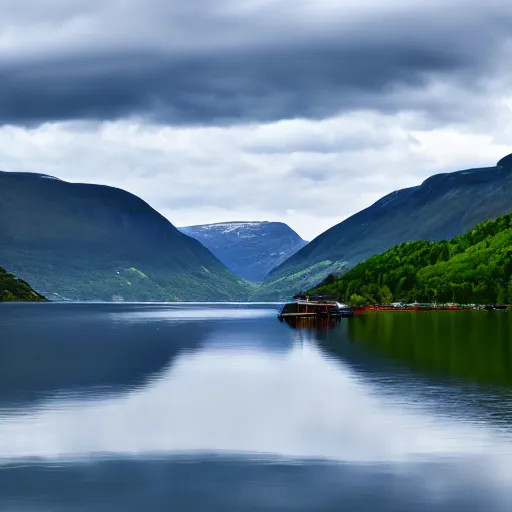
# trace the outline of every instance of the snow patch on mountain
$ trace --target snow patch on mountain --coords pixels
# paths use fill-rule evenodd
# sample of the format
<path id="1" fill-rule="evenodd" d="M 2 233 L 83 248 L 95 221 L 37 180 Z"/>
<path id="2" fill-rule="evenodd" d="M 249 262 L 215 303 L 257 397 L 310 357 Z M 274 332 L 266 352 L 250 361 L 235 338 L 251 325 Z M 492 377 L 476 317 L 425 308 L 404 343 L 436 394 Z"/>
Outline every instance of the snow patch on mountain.
<path id="1" fill-rule="evenodd" d="M 272 269 L 279 265 L 307 243 L 294 231 L 284 223 L 264 221 L 234 221 L 184 227 L 179 228 L 182 232 L 200 241 L 221 261 L 230 269 L 245 279 L 255 282 L 262 280 Z"/>

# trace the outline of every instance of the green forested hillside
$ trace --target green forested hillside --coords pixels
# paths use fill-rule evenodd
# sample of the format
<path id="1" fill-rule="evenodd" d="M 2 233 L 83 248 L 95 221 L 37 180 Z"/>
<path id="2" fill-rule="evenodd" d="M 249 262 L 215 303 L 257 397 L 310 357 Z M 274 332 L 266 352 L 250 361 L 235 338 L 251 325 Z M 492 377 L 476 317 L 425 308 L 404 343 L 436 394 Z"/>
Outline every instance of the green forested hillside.
<path id="1" fill-rule="evenodd" d="M 400 244 L 381 254 L 376 255 L 361 263 L 339 278 L 329 277 L 311 293 L 329 293 L 353 304 L 389 303 L 393 301 L 417 302 L 448 302 L 488 304 L 512 303 L 512 213 L 498 218 L 481 223 L 467 233 L 452 239 L 437 242 L 419 241 Z"/>
<path id="2" fill-rule="evenodd" d="M 5 301 L 45 301 L 44 297 L 33 290 L 28 283 L 20 279 L 16 278 L 13 274 L 9 273 L 0 266 L 0 302 Z"/>
<path id="3" fill-rule="evenodd" d="M 260 287 L 256 289 L 253 296 L 259 299 L 275 299 L 289 296 L 317 285 L 330 274 L 337 275 L 376 254 L 382 253 L 400 243 L 418 240 L 436 241 L 455 237 L 465 232 L 480 222 L 512 212 L 512 158 L 506 156 L 494 167 L 473 169 L 431 176 L 419 186 L 397 191 L 384 197 L 368 208 L 359 212 L 323 233 L 270 273 Z"/>
<path id="4" fill-rule="evenodd" d="M 15 274 L 29 282 L 39 292 L 49 299 L 90 300 L 165 301 L 182 300 L 233 300 L 247 298 L 249 284 L 231 272 L 200 243 L 179 231 L 166 219 L 141 199 L 125 191 L 106 186 L 70 183 L 47 176 L 30 173 L 0 172 L 0 261 Z"/>

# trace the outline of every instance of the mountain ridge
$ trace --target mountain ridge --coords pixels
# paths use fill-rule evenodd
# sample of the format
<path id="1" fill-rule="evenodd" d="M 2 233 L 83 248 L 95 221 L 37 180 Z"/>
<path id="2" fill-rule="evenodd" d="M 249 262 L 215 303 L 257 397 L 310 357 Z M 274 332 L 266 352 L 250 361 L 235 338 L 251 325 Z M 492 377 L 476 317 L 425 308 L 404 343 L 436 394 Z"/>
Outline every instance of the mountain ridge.
<path id="1" fill-rule="evenodd" d="M 457 236 L 482 221 L 512 212 L 512 167 L 506 157 L 500 161 L 506 163 L 495 167 L 475 168 L 434 175 L 423 181 L 420 185 L 399 190 L 386 195 L 371 205 L 324 232 L 270 273 L 253 295 L 255 299 L 278 299 L 315 286 L 331 273 L 338 274 L 375 254 L 382 252 L 402 242 L 417 240 L 437 240 Z"/>
<path id="2" fill-rule="evenodd" d="M 142 199 L 120 188 L 92 184 L 70 183 L 44 174 L 0 172 L 0 261 L 48 297 L 82 300 L 233 300 L 245 298 L 249 285 L 229 271 L 198 241 L 182 233 L 164 217 Z"/>
<path id="3" fill-rule="evenodd" d="M 261 281 L 270 271 L 307 243 L 291 228 L 286 223 L 267 221 L 230 221 L 179 227 L 181 231 L 197 239 L 205 246 L 234 273 L 251 282 Z"/>
<path id="4" fill-rule="evenodd" d="M 482 222 L 469 231 L 450 240 L 405 242 L 360 263 L 338 278 L 330 277 L 310 293 L 324 293 L 335 296 L 341 300 L 356 305 L 401 302 L 449 302 L 487 304 L 512 304 L 512 213 Z"/>

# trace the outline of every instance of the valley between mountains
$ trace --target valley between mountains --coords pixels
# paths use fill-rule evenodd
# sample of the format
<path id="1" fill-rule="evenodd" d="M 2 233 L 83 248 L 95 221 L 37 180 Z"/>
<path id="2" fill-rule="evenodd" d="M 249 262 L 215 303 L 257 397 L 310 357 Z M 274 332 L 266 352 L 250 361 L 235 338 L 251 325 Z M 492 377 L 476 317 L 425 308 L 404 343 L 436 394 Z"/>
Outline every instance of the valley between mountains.
<path id="1" fill-rule="evenodd" d="M 512 212 L 512 154 L 490 167 L 470 169 L 432 176 L 417 186 L 396 191 L 331 228 L 308 243 L 286 224 L 275 222 L 228 222 L 177 228 L 140 198 L 123 190 L 100 185 L 69 183 L 50 176 L 32 173 L 0 172 L 0 265 L 6 269 L 0 283 L 0 300 L 31 300 L 130 301 L 216 301 L 281 300 L 325 282 L 332 283 L 356 265 L 405 242 L 447 240 L 471 231 L 477 224 Z M 510 252 L 510 238 L 502 236 L 498 245 L 505 259 Z M 508 286 L 508 266 L 503 266 L 503 290 Z M 328 288 L 342 290 L 346 298 L 348 291 L 341 284 Z M 458 283 L 467 291 L 467 283 Z"/>

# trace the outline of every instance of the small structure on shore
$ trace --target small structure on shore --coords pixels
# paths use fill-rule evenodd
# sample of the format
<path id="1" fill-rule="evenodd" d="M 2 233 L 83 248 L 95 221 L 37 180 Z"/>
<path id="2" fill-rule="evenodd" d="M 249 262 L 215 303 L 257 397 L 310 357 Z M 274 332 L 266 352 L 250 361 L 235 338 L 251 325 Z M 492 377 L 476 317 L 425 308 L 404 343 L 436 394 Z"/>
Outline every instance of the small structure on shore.
<path id="1" fill-rule="evenodd" d="M 512 309 L 512 306 L 508 305 L 488 305 L 466 304 L 446 303 L 448 304 L 428 303 L 413 303 L 409 304 L 397 302 L 398 303 L 386 304 L 377 304 L 362 306 L 357 306 L 353 308 L 356 314 L 366 311 L 454 311 L 477 310 L 503 310 Z"/>

